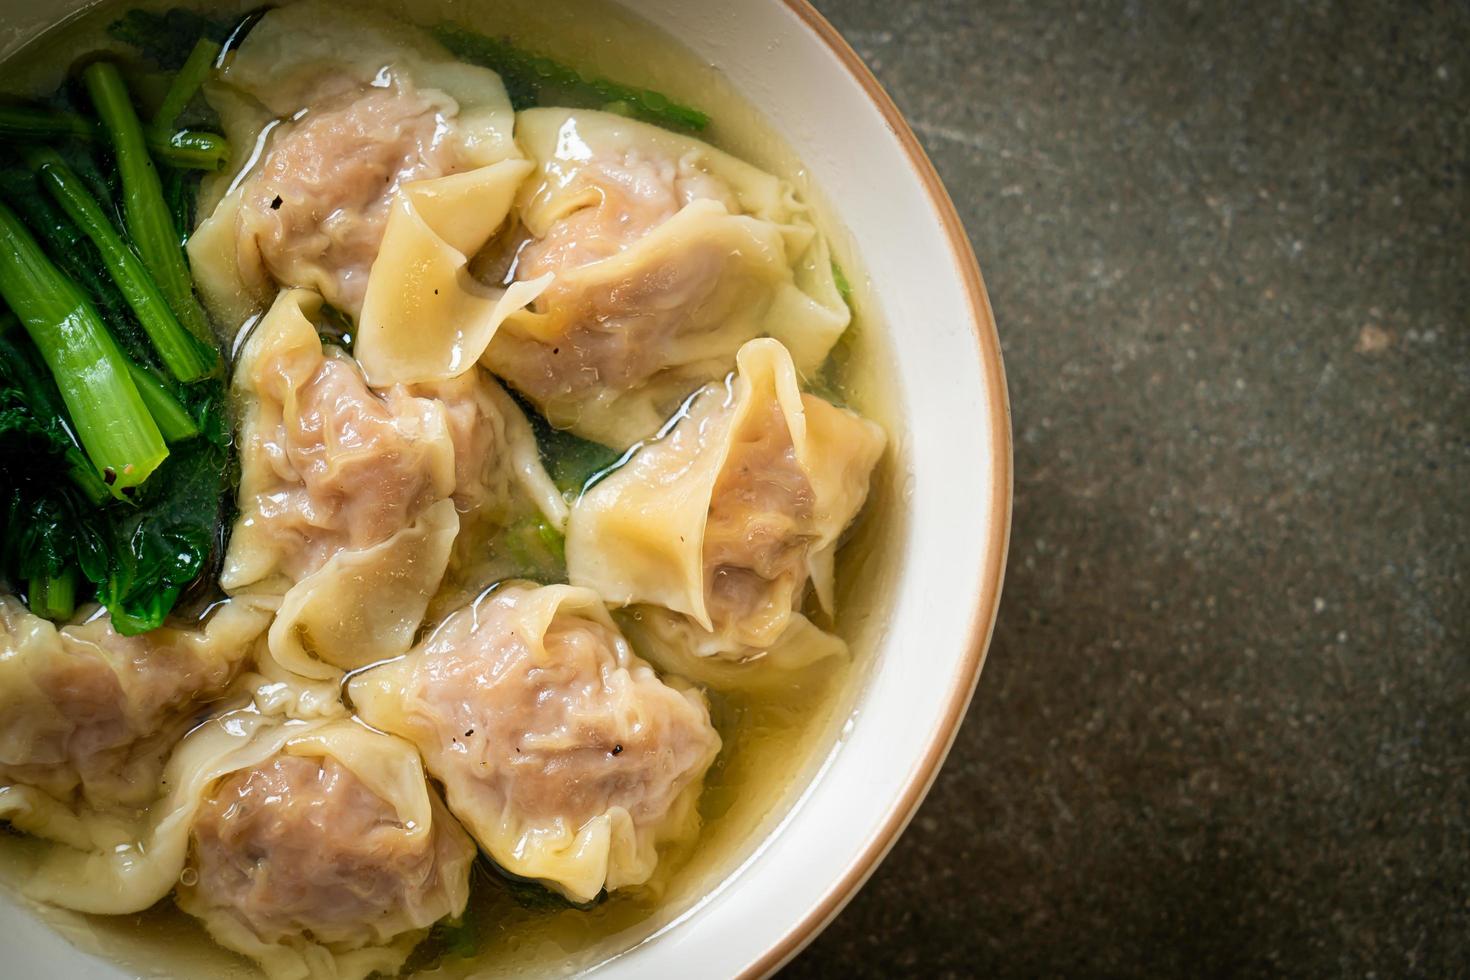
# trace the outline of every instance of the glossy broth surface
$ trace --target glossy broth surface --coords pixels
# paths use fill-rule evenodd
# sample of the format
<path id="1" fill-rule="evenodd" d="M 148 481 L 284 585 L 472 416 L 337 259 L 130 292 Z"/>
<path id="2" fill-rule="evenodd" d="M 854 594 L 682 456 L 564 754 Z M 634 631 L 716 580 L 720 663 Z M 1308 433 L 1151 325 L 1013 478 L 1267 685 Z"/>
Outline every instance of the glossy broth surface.
<path id="1" fill-rule="evenodd" d="M 831 207 L 784 143 L 714 67 L 700 61 L 659 30 L 614 5 L 593 0 L 415 0 L 372 4 L 426 26 L 448 19 L 568 64 L 583 72 L 662 92 L 706 111 L 713 121 L 701 138 L 788 179 L 815 209 L 817 221 L 854 288 L 854 322 L 813 388 L 877 421 L 889 433 L 889 448 L 875 473 L 869 499 L 837 560 L 838 606 L 834 629 L 851 644 L 852 661 L 826 660 L 752 693 L 710 691 L 712 715 L 725 746 L 707 778 L 700 806 L 702 829 L 697 841 L 662 853 L 658 872 L 647 886 L 620 891 L 589 908 L 576 908 L 537 885 L 509 881 L 483 860 L 475 868 L 470 904 L 462 925 L 437 928 L 412 956 L 405 972 L 444 979 L 474 975 L 563 974 L 596 965 L 667 927 L 738 869 L 802 794 L 837 746 L 881 637 L 891 586 L 899 572 L 896 550 L 902 531 L 903 442 L 894 393 L 885 372 L 885 342 L 853 247 Z M 138 916 L 98 917 L 51 909 L 37 911 L 75 942 L 142 975 L 255 976 L 254 966 L 214 945 L 196 922 L 175 909 L 171 899 Z M 0 89 L 37 95 L 54 91 L 77 56 L 101 47 L 118 47 L 105 36 L 106 25 L 129 7 L 165 9 L 177 3 L 106 3 L 53 30 L 0 67 Z M 24 879 L 39 850 L 27 837 L 0 833 L 0 874 L 13 883 Z M 544 580 L 555 574 L 544 562 L 532 561 L 522 572 Z M 207 5 L 213 11 L 241 11 L 257 5 L 252 1 Z"/>

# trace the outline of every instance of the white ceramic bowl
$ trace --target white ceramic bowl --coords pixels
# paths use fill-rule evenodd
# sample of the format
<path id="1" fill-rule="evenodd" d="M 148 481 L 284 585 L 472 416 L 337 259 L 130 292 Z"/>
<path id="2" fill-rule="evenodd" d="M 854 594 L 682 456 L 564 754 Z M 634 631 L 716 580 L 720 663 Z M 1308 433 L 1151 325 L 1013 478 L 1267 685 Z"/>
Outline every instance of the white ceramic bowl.
<path id="1" fill-rule="evenodd" d="M 888 627 L 842 740 L 796 805 L 762 845 L 711 894 L 646 941 L 594 971 L 601 978 L 758 976 L 772 972 L 809 942 L 866 880 L 913 815 L 950 747 L 979 675 L 993 625 L 1007 547 L 1011 494 L 1010 424 L 999 345 L 984 285 L 958 217 L 934 170 L 895 107 L 845 41 L 803 0 L 619 0 L 718 68 L 790 144 L 829 200 L 840 203 L 840 216 L 871 278 L 871 295 L 888 327 L 905 426 L 909 518 L 898 554 L 903 565 Z M 0 904 L 0 930 L 7 938 L 2 976 L 121 977 L 115 968 L 80 952 L 20 908 Z M 87 0 L 0 0 L 0 57 L 7 56 L 40 31 L 90 4 Z"/>

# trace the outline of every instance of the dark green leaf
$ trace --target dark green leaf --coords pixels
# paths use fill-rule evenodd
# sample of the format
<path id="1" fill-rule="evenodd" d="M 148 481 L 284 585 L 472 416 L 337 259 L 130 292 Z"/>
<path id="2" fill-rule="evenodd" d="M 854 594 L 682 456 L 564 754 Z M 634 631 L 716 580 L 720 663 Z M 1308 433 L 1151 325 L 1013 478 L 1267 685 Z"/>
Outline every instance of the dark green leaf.
<path id="1" fill-rule="evenodd" d="M 106 575 L 107 562 L 103 536 L 105 524 L 95 504 L 68 476 L 72 461 L 81 459 L 50 376 L 20 330 L 7 315 L 0 325 L 0 576 L 16 588 L 35 579 L 62 577 L 68 569 L 78 569 L 89 582 Z"/>
<path id="2" fill-rule="evenodd" d="M 581 438 L 568 431 L 557 429 L 528 402 L 512 389 L 510 394 L 522 408 L 533 429 L 543 461 L 552 480 L 563 493 L 577 494 L 582 492 L 588 484 L 611 469 L 626 455 L 623 451 Z"/>
<path id="3" fill-rule="evenodd" d="M 535 881 L 510 876 L 502 871 L 501 876 L 503 884 L 516 904 L 524 909 L 543 912 L 580 908 L 589 908 L 599 903 L 606 895 L 605 891 L 585 906 L 579 906 L 560 894 Z"/>
<path id="4" fill-rule="evenodd" d="M 108 26 L 108 34 L 115 39 L 136 48 L 145 57 L 167 70 L 182 67 L 201 36 L 223 44 L 229 36 L 236 21 L 226 18 L 213 18 L 185 8 L 174 8 L 162 13 L 137 9 L 131 10 Z"/>
<path id="5" fill-rule="evenodd" d="M 159 627 L 183 590 L 209 568 L 217 552 L 216 527 L 222 516 L 221 510 L 229 496 L 228 451 L 217 439 L 205 436 L 175 446 L 163 464 L 143 486 L 133 509 L 121 504 L 112 511 L 110 574 L 101 594 L 120 633 L 131 634 Z M 218 432 L 220 425 L 207 408 L 201 428 Z"/>

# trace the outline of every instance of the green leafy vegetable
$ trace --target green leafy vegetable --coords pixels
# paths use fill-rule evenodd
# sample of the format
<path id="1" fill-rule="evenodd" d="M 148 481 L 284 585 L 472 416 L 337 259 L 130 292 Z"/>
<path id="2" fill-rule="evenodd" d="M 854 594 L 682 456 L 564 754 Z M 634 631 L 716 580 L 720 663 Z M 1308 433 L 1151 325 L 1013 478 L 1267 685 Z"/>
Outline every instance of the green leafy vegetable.
<path id="1" fill-rule="evenodd" d="M 439 950 L 442 955 L 466 959 L 473 958 L 479 951 L 479 940 L 473 925 L 463 920 L 453 920 L 445 919 L 435 924 L 430 933 L 429 944 Z"/>
<path id="2" fill-rule="evenodd" d="M 145 133 L 145 142 L 150 153 L 173 168 L 206 171 L 219 171 L 230 158 L 231 147 L 225 137 L 211 132 L 192 130 L 182 130 L 171 133 L 150 128 Z"/>
<path id="3" fill-rule="evenodd" d="M 354 333 L 356 328 L 351 318 L 346 313 L 324 302 L 317 318 L 317 330 L 322 343 L 338 347 L 348 354 L 352 352 L 355 341 Z"/>
<path id="4" fill-rule="evenodd" d="M 30 606 L 42 617 L 54 619 L 67 619 L 74 613 L 76 596 L 76 573 L 73 568 L 63 567 L 60 571 L 53 573 L 48 572 L 30 579 L 28 586 L 28 599 Z"/>
<path id="5" fill-rule="evenodd" d="M 152 120 L 152 128 L 159 131 L 165 131 L 173 129 L 182 113 L 193 100 L 208 77 L 222 49 L 220 43 L 202 36 L 196 43 L 191 53 L 172 80 L 160 107 Z"/>
<path id="6" fill-rule="evenodd" d="M 92 120 L 73 112 L 36 106 L 0 105 L 0 137 L 12 142 L 39 139 L 75 138 L 90 141 L 97 141 L 105 137 Z M 143 131 L 143 138 L 149 152 L 171 167 L 212 171 L 220 169 L 228 160 L 230 152 L 228 141 L 222 136 L 215 133 L 192 130 L 175 131 L 150 127 Z"/>
<path id="7" fill-rule="evenodd" d="M 83 287 L 110 332 L 132 364 L 130 368 L 155 365 L 156 355 L 153 345 L 119 292 L 95 247 L 57 207 L 49 194 L 43 191 L 35 173 L 22 167 L 0 167 L 0 196 L 19 213 L 30 230 L 36 234 L 48 255 L 73 282 Z M 72 168 L 83 173 L 93 171 L 92 179 L 84 180 L 89 187 L 106 185 L 84 154 L 67 153 Z M 158 419 L 153 405 L 146 405 L 157 423 Z M 166 441 L 172 441 L 169 432 L 162 431 Z M 64 418 L 65 411 L 59 408 L 55 414 Z M 140 387 L 139 394 L 147 400 L 147 393 Z M 116 208 L 108 208 L 112 214 L 117 215 Z M 134 383 L 138 382 L 137 373 L 133 372 Z M 180 392 L 173 390 L 175 400 Z"/>
<path id="8" fill-rule="evenodd" d="M 561 563 L 565 565 L 565 536 L 553 526 L 544 519 L 540 519 L 537 523 L 536 530 L 538 537 L 545 548 L 553 554 Z"/>
<path id="9" fill-rule="evenodd" d="M 97 138 L 95 122 L 77 113 L 40 106 L 20 105 L 0 105 L 0 136 L 16 138 L 38 138 L 71 137 L 89 140 Z"/>
<path id="10" fill-rule="evenodd" d="M 166 442 L 170 444 L 192 438 L 200 433 L 198 426 L 185 407 L 176 400 L 165 382 L 146 368 L 130 363 L 129 370 L 146 407 L 158 426 Z"/>
<path id="11" fill-rule="evenodd" d="M 39 478 L 45 471 L 36 469 L 4 488 L 5 496 L 0 501 L 0 572 L 17 587 L 25 586 L 33 612 L 51 619 L 70 616 L 77 592 L 77 579 L 89 570 L 97 574 L 106 571 L 105 546 L 96 511 L 74 494 L 43 485 Z M 21 464 L 22 460 L 11 460 L 9 451 L 0 450 L 0 458 L 8 466 Z"/>
<path id="12" fill-rule="evenodd" d="M 98 472 L 116 495 L 127 495 L 146 480 L 168 454 L 160 434 L 129 375 L 127 361 L 89 300 L 72 281 L 53 265 L 13 211 L 0 204 L 0 293 L 24 326 L 54 378 L 80 442 Z"/>
<path id="13" fill-rule="evenodd" d="M 0 134 L 28 160 L 24 168 L 7 155 L 0 168 L 0 293 L 24 326 L 0 314 L 0 579 L 24 592 L 33 612 L 56 620 L 70 616 L 78 601 L 94 596 L 108 608 L 115 629 L 129 635 L 158 627 L 184 595 L 216 579 L 212 572 L 222 556 L 234 475 L 226 397 L 212 334 L 197 299 L 183 250 L 198 173 L 155 166 L 155 160 L 192 168 L 218 168 L 228 156 L 228 144 L 214 132 L 167 132 L 186 116 L 199 117 L 194 98 L 220 50 L 217 40 L 201 39 L 204 20 L 187 12 L 125 18 L 163 65 L 184 68 L 154 95 L 156 125 L 143 126 L 117 65 L 90 63 L 81 76 L 100 122 L 68 110 L 72 97 L 64 89 L 49 106 L 0 106 Z M 113 159 L 100 168 L 89 149 L 106 145 Z M 170 45 L 186 47 L 176 62 Z"/>
<path id="14" fill-rule="evenodd" d="M 116 40 L 134 47 L 145 57 L 164 68 L 177 70 L 185 65 L 201 38 L 223 45 L 231 34 L 236 22 L 228 19 L 212 18 L 185 8 L 174 8 L 162 13 L 137 9 L 131 10 L 108 26 L 108 34 Z"/>
<path id="15" fill-rule="evenodd" d="M 194 381 L 211 373 L 219 363 L 218 352 L 211 346 L 207 347 L 183 328 L 143 263 L 127 245 L 78 177 L 54 151 L 39 150 L 29 154 L 31 166 L 39 173 L 42 183 L 76 226 L 85 233 L 97 250 L 112 279 L 148 335 L 164 364 L 175 377 L 182 381 Z"/>
<path id="16" fill-rule="evenodd" d="M 830 263 L 835 286 L 844 303 L 851 309 L 852 305 L 853 289 L 840 265 L 834 260 Z"/>
<path id="17" fill-rule="evenodd" d="M 217 563 L 221 552 L 219 537 L 231 496 L 225 397 L 222 383 L 213 379 L 185 388 L 193 413 L 174 402 L 174 422 L 191 428 L 199 436 L 175 445 L 155 474 L 126 502 L 104 503 L 109 495 L 73 445 L 57 393 L 47 393 L 45 365 L 18 328 L 0 329 L 0 574 L 14 586 L 24 586 L 34 613 L 64 619 L 82 584 L 95 587 L 98 599 L 109 608 L 115 629 L 128 635 L 159 627 L 185 588 Z M 76 479 L 76 461 L 90 481 Z M 161 381 L 152 382 L 169 399 Z"/>
<path id="18" fill-rule="evenodd" d="M 508 556 L 514 563 L 515 576 L 549 584 L 566 580 L 565 543 L 563 534 L 538 514 L 533 514 L 515 522 L 500 531 L 491 545 L 496 554 Z"/>
<path id="19" fill-rule="evenodd" d="M 811 392 L 831 403 L 840 407 L 847 407 L 844 391 L 848 364 L 852 355 L 852 347 L 857 327 L 853 325 L 843 332 L 816 373 L 808 379 Z M 853 302 L 853 288 L 835 259 L 831 264 L 834 283 L 839 294 L 851 312 L 856 312 Z"/>
<path id="20" fill-rule="evenodd" d="M 173 216 L 164 199 L 161 182 L 143 141 L 142 128 L 116 65 L 101 60 L 88 65 L 83 74 L 84 83 L 111 141 L 122 186 L 123 210 L 130 239 L 180 323 L 201 342 L 211 343 L 210 329 L 204 313 L 193 292 L 193 282 L 179 242 Z"/>
<path id="21" fill-rule="evenodd" d="M 547 104 L 609 109 L 669 128 L 697 132 L 705 130 L 711 121 L 703 111 L 674 102 L 659 92 L 631 87 L 604 78 L 587 78 L 575 70 L 554 60 L 522 50 L 505 39 L 485 36 L 451 23 L 442 23 L 431 30 L 435 37 L 459 59 L 495 70 L 501 77 L 516 110 Z"/>
<path id="22" fill-rule="evenodd" d="M 537 409 L 513 390 L 507 390 L 522 409 L 533 429 L 544 465 L 556 486 L 565 494 L 580 494 L 590 484 L 608 473 L 630 454 L 577 436 L 568 431 L 555 428 Z"/>
<path id="23" fill-rule="evenodd" d="M 33 609 L 54 619 L 71 615 L 79 569 L 102 575 L 106 567 L 96 508 L 109 494 L 79 450 L 75 438 L 61 421 L 61 399 L 43 364 L 12 316 L 0 319 L 0 577 L 25 588 Z"/>
<path id="24" fill-rule="evenodd" d="M 67 423 L 60 393 L 33 344 L 29 343 L 14 316 L 5 313 L 0 319 L 0 438 L 20 440 L 27 454 L 60 456 L 58 463 L 89 503 L 102 504 L 110 493 L 85 455 L 74 431 Z"/>
<path id="25" fill-rule="evenodd" d="M 838 407 L 848 407 L 845 392 L 847 372 L 852 353 L 851 343 L 855 331 L 850 327 L 833 347 L 828 356 L 819 369 L 809 380 L 809 388 L 812 393 Z"/>
<path id="26" fill-rule="evenodd" d="M 90 193 L 103 204 L 110 221 L 120 228 L 123 224 L 123 212 L 119 202 L 121 192 L 116 172 L 110 168 L 104 169 L 93 155 L 94 145 L 77 141 L 67 141 L 56 145 L 55 149 L 78 176 L 82 179 Z M 42 198 L 49 200 L 49 195 L 40 189 L 39 181 L 35 181 L 34 185 Z M 100 261 L 100 257 L 91 249 L 93 256 Z"/>
<path id="27" fill-rule="evenodd" d="M 195 208 L 199 186 L 199 174 L 178 170 L 169 170 L 161 175 L 165 200 L 172 217 L 180 246 L 186 245 L 194 226 Z"/>
<path id="28" fill-rule="evenodd" d="M 554 891 L 537 881 L 517 877 L 497 868 L 495 875 L 517 905 L 524 909 L 535 911 L 556 911 L 577 908 L 591 908 L 604 900 L 607 894 L 605 890 L 590 902 L 582 905 L 572 902 L 559 893 Z"/>
<path id="29" fill-rule="evenodd" d="M 105 583 L 99 583 L 99 599 L 108 607 L 115 629 L 127 636 L 159 627 L 183 590 L 207 569 L 216 544 L 216 526 L 221 517 L 222 501 L 229 497 L 226 450 L 209 439 L 195 439 L 175 447 L 155 478 L 145 485 L 134 508 L 112 513 L 109 574 Z"/>

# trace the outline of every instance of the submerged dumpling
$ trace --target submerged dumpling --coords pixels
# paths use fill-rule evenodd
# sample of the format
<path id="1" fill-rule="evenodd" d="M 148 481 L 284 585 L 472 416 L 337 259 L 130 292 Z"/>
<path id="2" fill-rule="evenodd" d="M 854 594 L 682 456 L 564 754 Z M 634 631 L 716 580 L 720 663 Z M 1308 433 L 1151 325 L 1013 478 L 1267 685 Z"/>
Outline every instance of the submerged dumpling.
<path id="1" fill-rule="evenodd" d="M 521 409 L 486 369 L 476 366 L 458 377 L 408 386 L 413 395 L 438 400 L 444 407 L 455 456 L 455 486 L 452 498 L 459 515 L 461 531 L 455 541 L 445 585 L 435 600 L 435 608 L 457 608 L 493 582 L 524 571 L 530 561 L 526 540 L 538 543 L 544 534 L 563 533 L 570 508 L 546 472 L 532 428 Z"/>
<path id="2" fill-rule="evenodd" d="M 239 517 L 231 537 L 220 584 L 229 591 L 283 596 L 280 610 L 270 630 L 270 652 L 278 661 L 306 677 L 325 677 L 406 651 L 447 565 L 459 520 L 451 495 L 456 487 L 454 447 L 443 405 L 396 387 L 381 395 L 369 389 L 355 361 L 335 347 L 324 347 L 312 323 L 321 299 L 306 290 L 284 291 L 247 341 L 236 367 L 234 390 L 241 405 Z"/>
<path id="3" fill-rule="evenodd" d="M 534 433 L 522 410 L 487 371 L 476 367 L 455 378 L 410 386 L 410 393 L 443 403 L 455 455 L 455 488 L 452 496 L 461 515 L 503 523 L 509 518 L 515 497 L 527 497 L 556 528 L 563 528 L 569 511 L 566 502 L 544 469 Z"/>
<path id="4" fill-rule="evenodd" d="M 363 306 L 368 281 L 398 188 L 410 182 L 430 180 L 519 157 L 513 139 L 513 115 L 501 81 L 494 72 L 458 62 L 420 29 L 371 11 L 321 0 L 309 0 L 271 9 L 252 30 L 207 91 L 241 156 L 229 188 L 188 244 L 199 287 L 217 318 L 233 326 L 270 301 L 278 285 L 312 287 L 331 304 L 354 318 Z"/>
<path id="5" fill-rule="evenodd" d="M 640 449 L 627 464 L 587 491 L 574 506 L 568 528 L 567 557 L 570 582 L 596 590 L 611 604 L 641 604 L 637 618 L 644 630 L 667 645 L 695 654 L 741 660 L 765 654 L 790 662 L 845 649 L 837 638 L 824 635 L 798 611 L 810 580 L 825 612 L 833 611 L 833 560 L 840 535 L 865 503 L 871 473 L 886 443 L 880 427 L 801 390 L 791 356 L 776 340 L 759 338 L 740 349 L 734 385 L 710 384 L 666 435 Z"/>
<path id="6" fill-rule="evenodd" d="M 270 619 L 270 612 L 245 602 L 225 602 L 199 627 L 166 626 L 131 638 L 114 632 L 105 613 L 62 628 L 29 613 L 16 598 L 0 595 L 0 817 L 46 837 L 67 833 L 63 825 L 50 826 L 37 792 L 66 808 L 142 807 L 159 795 L 161 774 L 169 753 L 211 702 L 219 698 L 241 670 Z"/>
<path id="7" fill-rule="evenodd" d="M 533 401 L 555 425 L 622 448 L 655 431 L 689 392 L 729 371 L 740 344 L 765 333 L 785 340 L 803 370 L 815 370 L 848 323 L 850 313 L 835 289 L 828 252 L 787 183 L 694 139 L 605 112 L 536 108 L 518 115 L 517 136 L 538 168 L 520 192 L 520 217 L 528 237 L 515 254 L 512 277 L 525 282 L 555 276 L 530 309 L 508 317 L 490 342 L 485 359 L 494 371 Z"/>
<path id="8" fill-rule="evenodd" d="M 192 730 L 171 757 L 162 779 L 168 793 L 149 808 L 141 824 L 92 827 L 94 839 L 47 847 L 24 888 L 30 898 L 92 914 L 131 914 L 149 908 L 176 889 L 180 907 L 201 919 L 217 941 L 258 961 L 271 980 L 358 980 L 375 972 L 394 974 L 432 922 L 464 911 L 475 847 L 427 783 L 419 756 L 409 744 L 339 716 L 309 720 L 284 719 L 250 705 L 220 712 Z"/>
<path id="9" fill-rule="evenodd" d="M 464 912 L 475 846 L 427 784 L 416 752 L 402 741 L 344 720 L 292 740 L 268 758 L 225 775 L 207 790 L 193 819 L 190 858 L 177 899 L 182 909 L 201 919 L 217 942 L 259 961 L 270 978 L 326 977 L 359 978 L 374 972 L 394 973 L 430 924 Z"/>
<path id="10" fill-rule="evenodd" d="M 655 869 L 659 841 L 687 836 L 697 828 L 696 800 L 703 777 L 721 747 L 703 698 L 696 690 L 664 684 L 647 664 L 634 656 L 595 593 L 567 586 L 536 587 L 508 584 L 452 615 L 404 659 L 365 671 L 349 684 L 352 705 L 368 723 L 408 739 L 418 747 L 430 772 L 444 785 L 449 806 L 497 862 L 513 874 L 541 880 L 575 901 L 591 901 L 602 891 L 645 882 Z"/>

